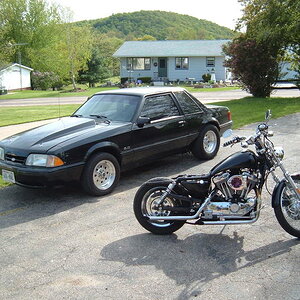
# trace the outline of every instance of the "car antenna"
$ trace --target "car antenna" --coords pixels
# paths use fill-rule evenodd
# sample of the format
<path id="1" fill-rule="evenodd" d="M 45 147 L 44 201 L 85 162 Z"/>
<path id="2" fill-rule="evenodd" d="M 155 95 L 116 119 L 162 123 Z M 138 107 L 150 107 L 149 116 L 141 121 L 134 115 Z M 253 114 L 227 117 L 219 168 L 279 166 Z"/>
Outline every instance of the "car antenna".
<path id="1" fill-rule="evenodd" d="M 61 113 L 60 104 L 61 106 L 60 99 L 60 94 L 58 97 L 58 113 L 59 117 L 58 117 L 60 121 L 61 117 Z"/>

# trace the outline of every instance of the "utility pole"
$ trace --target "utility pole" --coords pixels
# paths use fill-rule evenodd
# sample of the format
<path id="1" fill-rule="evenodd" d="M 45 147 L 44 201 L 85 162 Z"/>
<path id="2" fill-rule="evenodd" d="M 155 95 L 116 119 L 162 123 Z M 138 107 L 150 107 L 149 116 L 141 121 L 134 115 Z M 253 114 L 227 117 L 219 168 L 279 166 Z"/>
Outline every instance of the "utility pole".
<path id="1" fill-rule="evenodd" d="M 22 92 L 22 69 L 21 64 L 22 66 L 21 54 L 20 47 L 17 46 L 19 46 L 28 45 L 28 43 L 18 43 L 14 44 L 8 44 L 12 47 L 16 46 L 18 47 L 18 63 L 20 66 L 20 89 Z"/>

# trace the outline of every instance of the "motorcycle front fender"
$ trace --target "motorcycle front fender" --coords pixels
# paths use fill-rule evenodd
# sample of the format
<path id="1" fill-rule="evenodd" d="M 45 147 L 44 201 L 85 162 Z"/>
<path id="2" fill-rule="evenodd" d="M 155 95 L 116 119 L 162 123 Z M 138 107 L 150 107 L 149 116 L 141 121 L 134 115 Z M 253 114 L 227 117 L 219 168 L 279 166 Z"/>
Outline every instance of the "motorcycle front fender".
<path id="1" fill-rule="evenodd" d="M 284 179 L 282 180 L 278 183 L 276 185 L 273 191 L 272 196 L 272 207 L 274 208 L 279 206 L 280 204 L 280 194 L 286 183 L 286 182 Z"/>
<path id="2" fill-rule="evenodd" d="M 286 180 L 284 179 L 277 184 L 276 185 L 273 191 L 272 196 L 272 207 L 274 208 L 279 206 L 280 204 L 280 194 L 286 183 Z M 300 173 L 291 175 L 291 178 L 295 181 L 300 181 Z"/>

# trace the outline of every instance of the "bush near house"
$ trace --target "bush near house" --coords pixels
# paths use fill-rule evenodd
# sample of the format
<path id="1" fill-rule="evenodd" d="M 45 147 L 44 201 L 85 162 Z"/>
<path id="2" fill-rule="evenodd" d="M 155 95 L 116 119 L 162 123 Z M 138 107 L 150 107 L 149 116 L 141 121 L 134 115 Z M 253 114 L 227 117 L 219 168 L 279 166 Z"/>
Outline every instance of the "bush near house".
<path id="1" fill-rule="evenodd" d="M 58 75 L 57 75 L 52 72 L 40 72 L 36 71 L 38 72 L 33 72 L 31 76 L 32 86 L 33 89 L 42 90 L 47 90 L 51 88 L 54 89 L 58 89 L 62 88 L 63 84 Z"/>
<path id="2" fill-rule="evenodd" d="M 137 78 L 137 80 L 141 80 L 143 84 L 144 83 L 150 84 L 152 80 L 151 77 L 141 77 Z"/>
<path id="3" fill-rule="evenodd" d="M 202 78 L 204 82 L 209 82 L 211 79 L 211 74 L 206 73 L 208 74 L 204 74 L 203 73 Z"/>

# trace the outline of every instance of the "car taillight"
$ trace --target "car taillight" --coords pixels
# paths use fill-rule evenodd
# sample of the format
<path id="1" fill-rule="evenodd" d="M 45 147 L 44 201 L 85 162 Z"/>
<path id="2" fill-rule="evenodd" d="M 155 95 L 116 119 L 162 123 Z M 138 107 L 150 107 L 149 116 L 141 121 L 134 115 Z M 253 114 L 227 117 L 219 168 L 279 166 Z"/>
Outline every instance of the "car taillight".
<path id="1" fill-rule="evenodd" d="M 227 117 L 230 122 L 232 119 L 231 113 L 229 110 L 227 113 Z"/>

